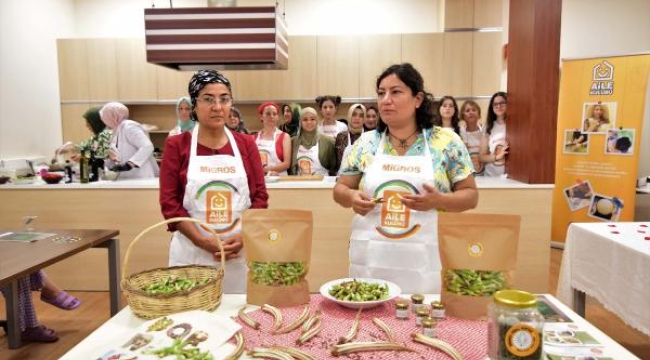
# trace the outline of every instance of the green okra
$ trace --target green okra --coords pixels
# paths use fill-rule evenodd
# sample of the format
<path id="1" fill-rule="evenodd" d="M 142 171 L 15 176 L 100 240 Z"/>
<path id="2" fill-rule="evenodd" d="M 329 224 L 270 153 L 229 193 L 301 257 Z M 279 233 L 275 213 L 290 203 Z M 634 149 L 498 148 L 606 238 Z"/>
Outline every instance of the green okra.
<path id="1" fill-rule="evenodd" d="M 387 284 L 371 283 L 354 279 L 356 280 L 342 282 L 333 286 L 329 290 L 329 294 L 340 300 L 347 301 L 354 301 L 358 302 L 367 301 L 375 301 L 387 298 L 389 294 L 389 288 Z"/>
<path id="2" fill-rule="evenodd" d="M 289 286 L 297 284 L 305 276 L 307 269 L 305 262 L 260 262 L 254 261 L 249 263 L 250 275 L 253 283 L 262 285 L 273 286 Z"/>
<path id="3" fill-rule="evenodd" d="M 447 291 L 460 295 L 469 296 L 490 296 L 500 290 L 508 288 L 504 273 L 501 271 L 492 271 L 461 269 L 448 269 L 445 274 L 445 286 Z"/>
<path id="4" fill-rule="evenodd" d="M 184 291 L 188 291 L 196 287 L 204 284 L 208 282 L 211 278 L 207 278 L 202 280 L 191 280 L 184 277 L 169 276 L 154 282 L 141 288 L 146 292 L 152 294 L 166 294 Z"/>

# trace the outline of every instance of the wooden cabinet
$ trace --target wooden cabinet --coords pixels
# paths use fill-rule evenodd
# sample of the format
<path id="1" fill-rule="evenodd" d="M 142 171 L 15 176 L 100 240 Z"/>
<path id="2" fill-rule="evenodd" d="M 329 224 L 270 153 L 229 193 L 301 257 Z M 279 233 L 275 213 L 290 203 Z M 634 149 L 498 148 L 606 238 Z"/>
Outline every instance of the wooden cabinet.
<path id="1" fill-rule="evenodd" d="M 432 93 L 436 96 L 440 96 L 442 90 L 443 72 L 444 33 L 428 33 L 424 34 L 406 34 L 402 35 L 402 61 L 411 63 L 422 74 L 424 81 L 426 90 Z"/>
<path id="2" fill-rule="evenodd" d="M 70 141 L 76 143 L 86 140 L 92 136 L 92 132 L 86 127 L 86 122 L 82 115 L 92 106 L 89 102 L 82 104 L 65 104 L 61 106 L 62 130 L 62 138 L 61 144 Z"/>
<path id="3" fill-rule="evenodd" d="M 359 64 L 359 45 L 360 41 L 358 36 L 318 36 L 317 56 L 316 65 L 318 73 L 317 76 L 317 92 L 311 96 L 314 98 L 319 95 L 338 95 L 344 98 L 359 98 Z"/>
<path id="4" fill-rule="evenodd" d="M 143 39 L 120 39 L 117 43 L 116 51 L 117 59 L 118 98 L 122 101 L 157 101 L 158 99 L 156 80 L 156 65 L 150 64 L 146 62 L 145 40 Z"/>
<path id="5" fill-rule="evenodd" d="M 82 101 L 88 99 L 89 87 L 88 73 L 86 70 L 88 67 L 88 58 L 86 53 L 87 41 L 83 39 L 57 39 L 60 96 L 62 102 L 69 101 Z"/>
<path id="6" fill-rule="evenodd" d="M 491 95 L 500 89 L 502 68 L 504 64 L 502 58 L 502 38 L 503 34 L 500 32 L 476 32 L 472 34 L 473 38 L 472 45 L 473 58 L 472 75 L 472 96 L 482 96 Z"/>
<path id="7" fill-rule="evenodd" d="M 442 71 L 442 83 L 440 95 L 451 95 L 457 97 L 470 96 L 472 93 L 473 59 L 473 42 L 472 32 L 451 32 L 449 33 L 444 33 L 443 58 Z"/>
<path id="8" fill-rule="evenodd" d="M 177 101 L 182 96 L 188 96 L 188 87 L 189 81 L 193 74 L 191 71 L 180 71 L 160 66 L 155 66 L 156 75 L 157 97 L 157 101 L 164 101 L 168 102 Z"/>
<path id="9" fill-rule="evenodd" d="M 88 74 L 89 86 L 88 100 L 92 101 L 103 102 L 116 101 L 118 97 L 117 59 L 116 50 L 116 39 L 86 39 L 87 44 L 88 64 L 87 69 L 79 69 L 80 72 L 85 70 Z"/>
<path id="10" fill-rule="evenodd" d="M 402 37 L 398 34 L 390 34 L 388 35 L 375 35 L 361 36 L 359 42 L 359 61 L 360 95 L 361 98 L 376 98 L 376 79 L 384 69 L 393 64 L 402 63 L 402 51 L 401 47 Z"/>
<path id="11" fill-rule="evenodd" d="M 444 29 L 463 29 L 499 27 L 503 26 L 503 0 L 445 0 Z"/>

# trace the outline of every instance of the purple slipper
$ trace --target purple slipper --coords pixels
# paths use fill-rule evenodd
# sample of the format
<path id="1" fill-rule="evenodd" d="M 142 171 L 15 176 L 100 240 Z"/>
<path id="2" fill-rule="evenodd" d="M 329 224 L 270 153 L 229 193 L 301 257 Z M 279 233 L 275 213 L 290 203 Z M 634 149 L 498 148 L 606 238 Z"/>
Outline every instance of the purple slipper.
<path id="1" fill-rule="evenodd" d="M 54 298 L 46 298 L 41 292 L 41 300 L 62 309 L 67 310 L 71 310 L 75 309 L 81 305 L 81 301 L 77 298 L 71 295 L 64 291 L 62 291 L 59 295 Z"/>
<path id="2" fill-rule="evenodd" d="M 59 338 L 55 331 L 44 326 L 40 324 L 40 326 L 28 328 L 21 332 L 21 340 L 24 342 L 46 342 L 44 343 L 56 342 Z"/>

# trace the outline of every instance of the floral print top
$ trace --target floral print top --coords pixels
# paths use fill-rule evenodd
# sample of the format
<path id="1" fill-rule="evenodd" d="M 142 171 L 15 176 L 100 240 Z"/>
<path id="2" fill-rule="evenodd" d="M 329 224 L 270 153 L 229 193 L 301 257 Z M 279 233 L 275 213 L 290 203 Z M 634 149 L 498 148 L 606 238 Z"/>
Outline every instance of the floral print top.
<path id="1" fill-rule="evenodd" d="M 433 129 L 426 129 L 427 141 L 432 157 L 432 165 L 434 172 L 434 179 L 437 189 L 444 193 L 452 192 L 453 184 L 463 180 L 474 173 L 473 165 L 466 147 L 460 137 L 450 129 L 434 126 Z M 362 175 L 372 162 L 380 144 L 381 135 L 377 130 L 362 133 L 361 138 L 354 143 L 350 155 L 342 161 L 339 175 Z M 406 152 L 405 156 L 423 156 L 426 150 L 424 135 L 420 133 L 415 141 Z M 386 141 L 383 153 L 398 156 L 397 152 L 389 141 Z M 362 176 L 360 187 L 363 190 L 364 177 Z"/>
<path id="2" fill-rule="evenodd" d="M 96 135 L 94 135 L 89 139 L 80 143 L 79 146 L 82 151 L 86 151 L 91 150 L 95 152 L 95 157 L 100 159 L 104 159 L 108 158 L 109 154 L 110 141 L 112 136 L 112 131 L 106 127 L 103 131 Z"/>

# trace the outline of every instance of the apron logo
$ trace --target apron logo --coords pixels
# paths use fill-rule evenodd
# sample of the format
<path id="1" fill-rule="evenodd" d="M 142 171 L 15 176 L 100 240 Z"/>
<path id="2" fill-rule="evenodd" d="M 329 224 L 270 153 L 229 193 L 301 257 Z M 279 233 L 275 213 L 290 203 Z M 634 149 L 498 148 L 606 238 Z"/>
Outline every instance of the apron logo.
<path id="1" fill-rule="evenodd" d="M 218 167 L 204 166 L 200 166 L 199 172 L 204 173 L 231 173 L 229 174 L 235 173 L 236 170 L 234 166 L 224 166 Z"/>
<path id="2" fill-rule="evenodd" d="M 225 190 L 208 190 L 206 196 L 206 222 L 210 224 L 230 224 L 232 221 L 232 192 Z"/>
<path id="3" fill-rule="evenodd" d="M 482 255 L 483 251 L 483 244 L 479 242 L 472 242 L 468 244 L 468 254 L 472 257 L 479 257 Z"/>
<path id="4" fill-rule="evenodd" d="M 381 167 L 383 171 L 394 171 L 403 172 L 420 173 L 421 171 L 420 167 L 418 166 L 410 166 L 391 164 L 385 164 Z"/>
<path id="5" fill-rule="evenodd" d="M 269 152 L 265 150 L 262 150 L 258 153 L 260 153 L 260 157 L 262 165 L 264 166 L 269 164 L 269 160 L 270 156 Z"/>
<path id="6" fill-rule="evenodd" d="M 304 156 L 297 159 L 299 168 L 300 170 L 300 175 L 311 175 L 312 173 L 311 166 L 312 168 L 312 162 L 311 158 Z"/>
<path id="7" fill-rule="evenodd" d="M 421 224 L 411 224 L 411 210 L 401 202 L 401 198 L 405 195 L 418 194 L 418 190 L 410 183 L 400 180 L 391 180 L 378 186 L 373 197 L 384 199 L 381 210 L 380 221 L 380 225 L 376 226 L 376 230 L 383 236 L 390 239 L 400 240 L 408 237 L 416 233 L 420 228 Z"/>
<path id="8" fill-rule="evenodd" d="M 267 240 L 271 242 L 275 242 L 280 240 L 281 239 L 281 235 L 279 231 L 277 229 L 271 228 L 273 229 L 270 229 L 267 235 Z"/>
<path id="9" fill-rule="evenodd" d="M 399 228 L 403 229 L 408 227 L 410 215 L 410 210 L 401 201 L 402 195 L 408 195 L 409 193 L 401 191 L 386 190 L 382 196 L 387 200 L 382 204 L 381 226 Z"/>

